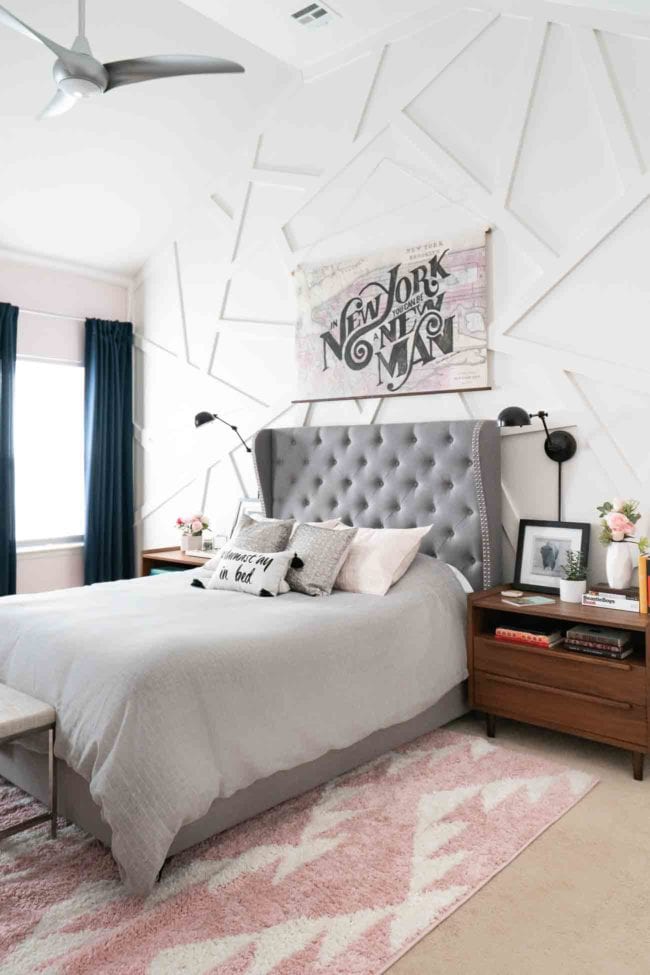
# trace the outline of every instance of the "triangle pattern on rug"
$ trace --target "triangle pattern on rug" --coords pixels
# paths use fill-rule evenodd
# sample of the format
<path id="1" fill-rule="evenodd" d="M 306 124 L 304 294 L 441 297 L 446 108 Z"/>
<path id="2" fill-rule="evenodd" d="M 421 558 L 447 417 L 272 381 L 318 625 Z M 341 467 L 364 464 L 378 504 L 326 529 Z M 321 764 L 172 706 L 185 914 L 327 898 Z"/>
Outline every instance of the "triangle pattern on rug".
<path id="1" fill-rule="evenodd" d="M 148 968 L 147 975 L 178 975 L 182 972 L 192 973 L 192 975 L 206 975 L 214 971 L 215 967 L 228 961 L 255 941 L 255 935 L 245 934 L 190 943 L 165 949 L 156 956 Z"/>
<path id="2" fill-rule="evenodd" d="M 327 932 L 322 942 L 319 957 L 321 963 L 326 964 L 338 957 L 352 944 L 378 923 L 393 912 L 393 907 L 386 907 L 375 909 L 367 909 L 351 915 L 346 915 L 335 918 L 330 922 Z"/>
<path id="3" fill-rule="evenodd" d="M 32 975 L 35 969 L 53 975 L 63 964 L 77 971 L 92 971 L 97 959 L 126 975 L 281 975 L 374 975 L 455 909 L 595 785 L 594 777 L 443 729 L 223 834 L 172 862 L 152 894 L 143 900 L 129 897 L 116 879 L 106 880 L 109 854 L 72 827 L 66 829 L 61 851 L 42 837 L 43 859 L 33 836 L 15 840 L 18 856 L 0 861 L 2 878 L 18 879 L 35 917 L 28 931 L 20 930 L 0 963 L 0 975 Z M 42 908 L 44 860 L 52 878 Z"/>
<path id="4" fill-rule="evenodd" d="M 481 794 L 485 811 L 489 812 L 502 802 L 524 787 L 530 802 L 535 803 L 540 799 L 555 780 L 555 776 L 543 776 L 534 778 L 524 779 L 505 778 L 491 782 L 483 787 Z"/>
<path id="5" fill-rule="evenodd" d="M 408 942 L 426 926 L 430 926 L 441 913 L 453 903 L 465 895 L 469 888 L 462 886 L 452 886 L 447 888 L 416 894 L 401 906 L 391 923 L 390 936 L 391 947 L 396 950 Z"/>

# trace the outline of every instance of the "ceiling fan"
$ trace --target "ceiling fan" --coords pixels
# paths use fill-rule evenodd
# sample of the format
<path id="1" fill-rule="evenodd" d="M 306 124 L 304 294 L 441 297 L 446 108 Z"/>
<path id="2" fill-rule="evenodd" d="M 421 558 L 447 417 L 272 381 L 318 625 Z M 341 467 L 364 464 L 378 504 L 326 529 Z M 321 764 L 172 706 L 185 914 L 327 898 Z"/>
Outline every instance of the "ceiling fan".
<path id="1" fill-rule="evenodd" d="M 244 67 L 236 62 L 207 56 L 191 55 L 163 55 L 130 59 L 103 64 L 94 58 L 85 34 L 85 0 L 78 0 L 79 19 L 77 36 L 71 48 L 64 47 L 24 23 L 0 5 L 0 23 L 5 25 L 41 43 L 58 56 L 52 70 L 58 91 L 40 115 L 40 119 L 62 114 L 72 108 L 79 100 L 101 94 L 120 86 L 167 77 L 214 73 L 233 73 L 244 72 Z"/>

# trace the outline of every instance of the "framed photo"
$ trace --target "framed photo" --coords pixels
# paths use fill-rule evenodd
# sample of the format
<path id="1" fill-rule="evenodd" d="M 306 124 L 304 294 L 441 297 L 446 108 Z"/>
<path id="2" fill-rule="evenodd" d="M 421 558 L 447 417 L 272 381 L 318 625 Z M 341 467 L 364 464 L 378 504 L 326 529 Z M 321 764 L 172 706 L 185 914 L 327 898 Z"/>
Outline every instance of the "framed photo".
<path id="1" fill-rule="evenodd" d="M 567 554 L 570 550 L 582 552 L 583 564 L 587 565 L 589 548 L 590 528 L 589 523 L 578 523 L 537 520 L 520 520 L 514 579 L 514 585 L 519 589 L 536 591 L 559 595 L 559 583 L 562 576 Z"/>
<path id="2" fill-rule="evenodd" d="M 230 533 L 231 538 L 234 534 L 242 515 L 246 514 L 250 516 L 259 515 L 263 515 L 262 503 L 259 498 L 245 497 L 240 500 L 237 512 Z"/>

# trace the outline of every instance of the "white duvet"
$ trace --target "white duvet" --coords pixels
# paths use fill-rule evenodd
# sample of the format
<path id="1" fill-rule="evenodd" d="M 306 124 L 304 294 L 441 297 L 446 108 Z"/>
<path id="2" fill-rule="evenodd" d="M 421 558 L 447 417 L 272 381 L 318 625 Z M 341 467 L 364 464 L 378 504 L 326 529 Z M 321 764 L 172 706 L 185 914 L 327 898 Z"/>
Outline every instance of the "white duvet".
<path id="1" fill-rule="evenodd" d="M 91 793 L 113 833 L 112 851 L 130 891 L 149 891 L 179 828 L 203 816 L 215 798 L 229 796 L 258 779 L 317 758 L 329 750 L 348 746 L 379 729 L 410 718 L 433 704 L 467 675 L 465 659 L 465 594 L 448 566 L 419 555 L 410 570 L 385 597 L 337 592 L 321 599 L 290 593 L 274 599 L 192 588 L 191 578 L 202 570 L 0 600 L 0 680 L 54 706 L 57 711 L 57 754 L 89 782 Z"/>

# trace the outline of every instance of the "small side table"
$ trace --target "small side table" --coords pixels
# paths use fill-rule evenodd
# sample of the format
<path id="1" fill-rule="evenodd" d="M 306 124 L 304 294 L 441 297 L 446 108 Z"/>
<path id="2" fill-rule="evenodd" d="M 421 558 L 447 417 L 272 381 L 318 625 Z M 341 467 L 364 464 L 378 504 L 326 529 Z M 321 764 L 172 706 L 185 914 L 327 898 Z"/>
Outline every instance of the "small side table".
<path id="1" fill-rule="evenodd" d="M 200 558 L 184 552 L 179 548 L 158 548 L 156 549 L 143 550 L 141 562 L 141 576 L 148 576 L 152 568 L 162 568 L 175 567 L 185 569 L 204 566 L 208 560 Z M 214 555 L 218 554 L 215 549 Z"/>

